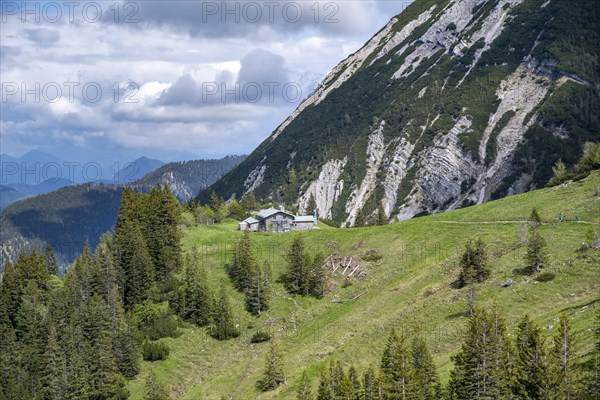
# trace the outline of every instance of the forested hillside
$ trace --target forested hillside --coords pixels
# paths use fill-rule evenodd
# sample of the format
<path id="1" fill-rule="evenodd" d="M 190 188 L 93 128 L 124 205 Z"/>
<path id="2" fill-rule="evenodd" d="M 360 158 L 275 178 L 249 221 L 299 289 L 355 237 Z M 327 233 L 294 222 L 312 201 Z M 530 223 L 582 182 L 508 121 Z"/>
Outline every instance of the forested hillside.
<path id="1" fill-rule="evenodd" d="M 0 286 L 0 398 L 13 399 L 252 399 L 256 398 L 341 399 L 487 399 L 491 398 L 594 399 L 600 392 L 600 317 L 599 312 L 600 176 L 597 171 L 558 186 L 455 211 L 379 227 L 339 229 L 320 224 L 318 230 L 284 234 L 235 232 L 236 221 L 226 220 L 214 225 L 179 225 L 186 212 L 166 188 L 144 195 L 124 190 L 115 235 L 103 235 L 94 253 L 87 244 L 63 279 L 56 277 L 57 267 L 51 252 L 22 254 L 15 265 L 8 265 Z"/>

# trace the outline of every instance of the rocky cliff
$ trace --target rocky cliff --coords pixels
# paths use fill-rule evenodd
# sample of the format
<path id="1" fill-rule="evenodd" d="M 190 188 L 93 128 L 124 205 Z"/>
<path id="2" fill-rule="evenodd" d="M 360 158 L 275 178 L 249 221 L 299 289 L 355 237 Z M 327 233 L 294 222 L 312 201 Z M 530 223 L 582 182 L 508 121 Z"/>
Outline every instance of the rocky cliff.
<path id="1" fill-rule="evenodd" d="M 579 157 L 585 141 L 600 141 L 600 124 L 598 51 L 600 26 L 599 12 L 592 2 L 552 0 L 418 0 L 392 20 L 359 50 L 335 67 L 321 84 L 244 162 L 199 196 L 204 200 L 213 189 L 226 198 L 239 197 L 252 190 L 261 199 L 297 205 L 303 212 L 312 194 L 316 200 L 320 217 L 335 220 L 344 226 L 352 226 L 360 209 L 369 219 L 381 202 L 390 222 L 465 206 L 544 186 L 551 176 L 551 167 L 559 158 L 571 165 Z"/>

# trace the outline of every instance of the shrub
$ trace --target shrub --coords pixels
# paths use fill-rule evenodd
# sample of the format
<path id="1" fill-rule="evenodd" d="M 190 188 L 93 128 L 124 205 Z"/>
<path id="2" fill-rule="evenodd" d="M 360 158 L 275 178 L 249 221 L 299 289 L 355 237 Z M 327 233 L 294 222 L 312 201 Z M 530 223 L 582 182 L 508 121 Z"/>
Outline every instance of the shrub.
<path id="1" fill-rule="evenodd" d="M 152 361 L 165 360 L 168 356 L 170 352 L 168 345 L 164 343 L 160 342 L 153 342 L 146 339 L 142 345 L 142 353 L 144 361 Z"/>
<path id="2" fill-rule="evenodd" d="M 177 317 L 173 315 L 163 314 L 153 321 L 151 325 L 146 328 L 143 332 L 152 340 L 156 340 L 167 337 L 175 338 L 181 335 L 181 332 L 178 331 L 179 321 Z"/>
<path id="3" fill-rule="evenodd" d="M 268 341 L 271 339 L 271 335 L 269 332 L 263 331 L 257 331 L 252 337 L 250 341 L 252 343 L 260 343 Z"/>

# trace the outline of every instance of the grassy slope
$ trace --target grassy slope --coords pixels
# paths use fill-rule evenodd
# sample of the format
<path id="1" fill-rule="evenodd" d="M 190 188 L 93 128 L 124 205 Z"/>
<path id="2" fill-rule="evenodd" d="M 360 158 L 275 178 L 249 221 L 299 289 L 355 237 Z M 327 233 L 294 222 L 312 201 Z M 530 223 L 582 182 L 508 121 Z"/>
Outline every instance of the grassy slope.
<path id="1" fill-rule="evenodd" d="M 331 228 L 308 232 L 254 235 L 260 258 L 270 260 L 275 278 L 284 270 L 283 255 L 293 237 L 301 234 L 313 251 L 326 249 L 329 242 L 335 240 L 341 254 L 356 256 L 370 248 L 379 248 L 384 256 L 380 261 L 368 263 L 369 277 L 346 288 L 340 286 L 322 300 L 287 295 L 280 284 L 276 282 L 272 308 L 257 320 L 243 310 L 243 296 L 230 288 L 243 336 L 226 342 L 218 342 L 208 337 L 203 329 L 186 329 L 182 336 L 170 341 L 171 355 L 167 361 L 142 364 L 142 373 L 128 385 L 134 399 L 142 398 L 144 377 L 151 367 L 169 385 L 175 399 L 219 399 L 225 394 L 237 399 L 293 399 L 303 370 L 307 370 L 316 388 L 320 368 L 332 359 L 355 364 L 360 369 L 378 363 L 385 339 L 391 327 L 410 330 L 418 324 L 422 327 L 444 382 L 451 368 L 450 357 L 460 345 L 460 335 L 465 326 L 466 292 L 449 287 L 458 274 L 457 258 L 466 239 L 481 236 L 491 245 L 493 275 L 489 281 L 479 286 L 476 294 L 479 304 L 489 306 L 495 303 L 506 315 L 511 330 L 524 312 L 530 313 L 549 336 L 559 312 L 568 311 L 579 334 L 581 352 L 591 349 L 594 310 L 600 307 L 600 252 L 577 253 L 588 231 L 600 224 L 600 199 L 595 195 L 600 185 L 600 173 L 596 172 L 583 181 L 515 196 L 473 207 L 381 227 L 342 230 Z M 536 205 L 544 222 L 541 231 L 547 241 L 552 264 L 548 269 L 558 274 L 552 282 L 538 283 L 513 271 L 522 267 L 522 258 L 525 248 L 517 245 L 523 222 Z M 183 240 L 185 248 L 200 247 L 214 286 L 226 276 L 222 265 L 230 259 L 231 239 L 237 234 L 234 221 L 218 226 L 188 228 Z M 263 394 L 255 390 L 254 385 L 262 372 L 267 344 L 249 345 L 249 338 L 257 329 L 266 327 L 270 318 L 275 320 L 271 327 L 283 352 L 288 383 L 274 391 Z M 368 292 L 353 303 L 330 303 L 333 295 L 344 297 L 365 291 Z M 511 288 L 501 289 L 496 285 L 512 277 L 515 283 Z M 353 245 L 360 241 L 365 242 L 362 249 L 353 251 Z M 568 220 L 559 224 L 557 216 L 562 211 Z M 583 222 L 573 221 L 577 212 Z"/>

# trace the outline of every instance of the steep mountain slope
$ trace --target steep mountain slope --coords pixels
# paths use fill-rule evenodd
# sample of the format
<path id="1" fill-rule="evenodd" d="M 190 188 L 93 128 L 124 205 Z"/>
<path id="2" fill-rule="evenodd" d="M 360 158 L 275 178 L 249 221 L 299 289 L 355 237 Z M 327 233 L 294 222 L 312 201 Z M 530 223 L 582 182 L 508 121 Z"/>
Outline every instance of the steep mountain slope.
<path id="1" fill-rule="evenodd" d="M 151 189 L 157 184 L 168 185 L 173 194 L 181 201 L 185 202 L 197 195 L 202 190 L 214 183 L 222 176 L 231 170 L 244 160 L 245 156 L 232 155 L 221 159 L 207 160 L 196 160 L 181 162 L 175 162 L 164 165 L 145 176 L 137 182 L 131 185 L 136 189 L 145 190 Z"/>
<path id="2" fill-rule="evenodd" d="M 600 115 L 598 54 L 600 33 L 600 14 L 593 2 L 550 0 L 417 0 L 391 21 L 358 51 L 339 64 L 323 81 L 319 88 L 242 163 L 200 196 L 205 202 L 212 189 L 226 198 L 241 196 L 252 189 L 259 198 L 298 205 L 303 212 L 311 195 L 315 196 L 320 216 L 351 226 L 360 208 L 369 217 L 381 201 L 390 221 L 462 207 L 541 187 L 551 178 L 551 165 L 559 159 L 571 166 L 580 155 L 584 141 L 600 141 Z"/>
<path id="3" fill-rule="evenodd" d="M 328 367 L 330 360 L 353 365 L 362 372 L 370 365 L 378 366 L 390 329 L 408 334 L 419 325 L 443 380 L 447 382 L 452 365 L 449 357 L 458 351 L 467 325 L 467 288 L 454 289 L 451 284 L 459 274 L 459 260 L 466 241 L 480 237 L 487 243 L 490 259 L 491 278 L 475 288 L 476 303 L 483 307 L 497 306 L 507 318 L 507 326 L 513 337 L 518 320 L 527 312 L 541 326 L 544 337 L 556 335 L 558 314 L 566 312 L 573 321 L 579 354 L 588 354 L 593 346 L 593 330 L 600 301 L 599 250 L 581 250 L 582 243 L 597 240 L 600 226 L 600 170 L 583 180 L 501 199 L 476 206 L 383 226 L 351 229 L 322 228 L 314 231 L 283 234 L 252 234 L 258 263 L 268 262 L 272 269 L 273 292 L 269 309 L 256 318 L 245 311 L 244 295 L 227 285 L 242 336 L 228 341 L 218 341 L 210 337 L 206 328 L 188 327 L 177 339 L 165 339 L 171 350 L 168 360 L 142 363 L 142 373 L 128 384 L 132 400 L 143 399 L 145 378 L 150 370 L 154 371 L 169 388 L 173 398 L 184 400 L 232 398 L 237 400 L 256 399 L 295 399 L 303 371 L 307 373 L 315 395 L 321 369 Z M 351 257 L 367 271 L 367 276 L 344 285 L 340 274 L 329 279 L 332 291 L 322 299 L 288 294 L 278 279 L 286 268 L 286 254 L 292 241 L 299 236 L 303 238 L 310 252 L 337 253 L 338 257 Z M 222 279 L 229 282 L 223 265 L 232 262 L 232 241 L 243 234 L 235 231 L 237 223 L 233 222 L 208 226 L 196 226 L 185 229 L 183 244 L 185 249 L 201 251 L 211 287 L 216 289 Z M 538 207 L 543 224 L 539 229 L 546 242 L 550 262 L 545 271 L 557 274 L 552 281 L 540 282 L 520 271 L 524 264 L 528 218 L 533 207 Z M 252 344 L 249 339 L 258 331 L 270 331 L 282 355 L 287 384 L 262 394 L 254 386 L 263 373 L 269 343 Z M 382 259 L 367 262 L 365 255 L 377 249 Z M 514 281 L 510 288 L 498 287 L 509 278 Z M 560 224 L 557 217 L 561 211 L 567 217 Z"/>

